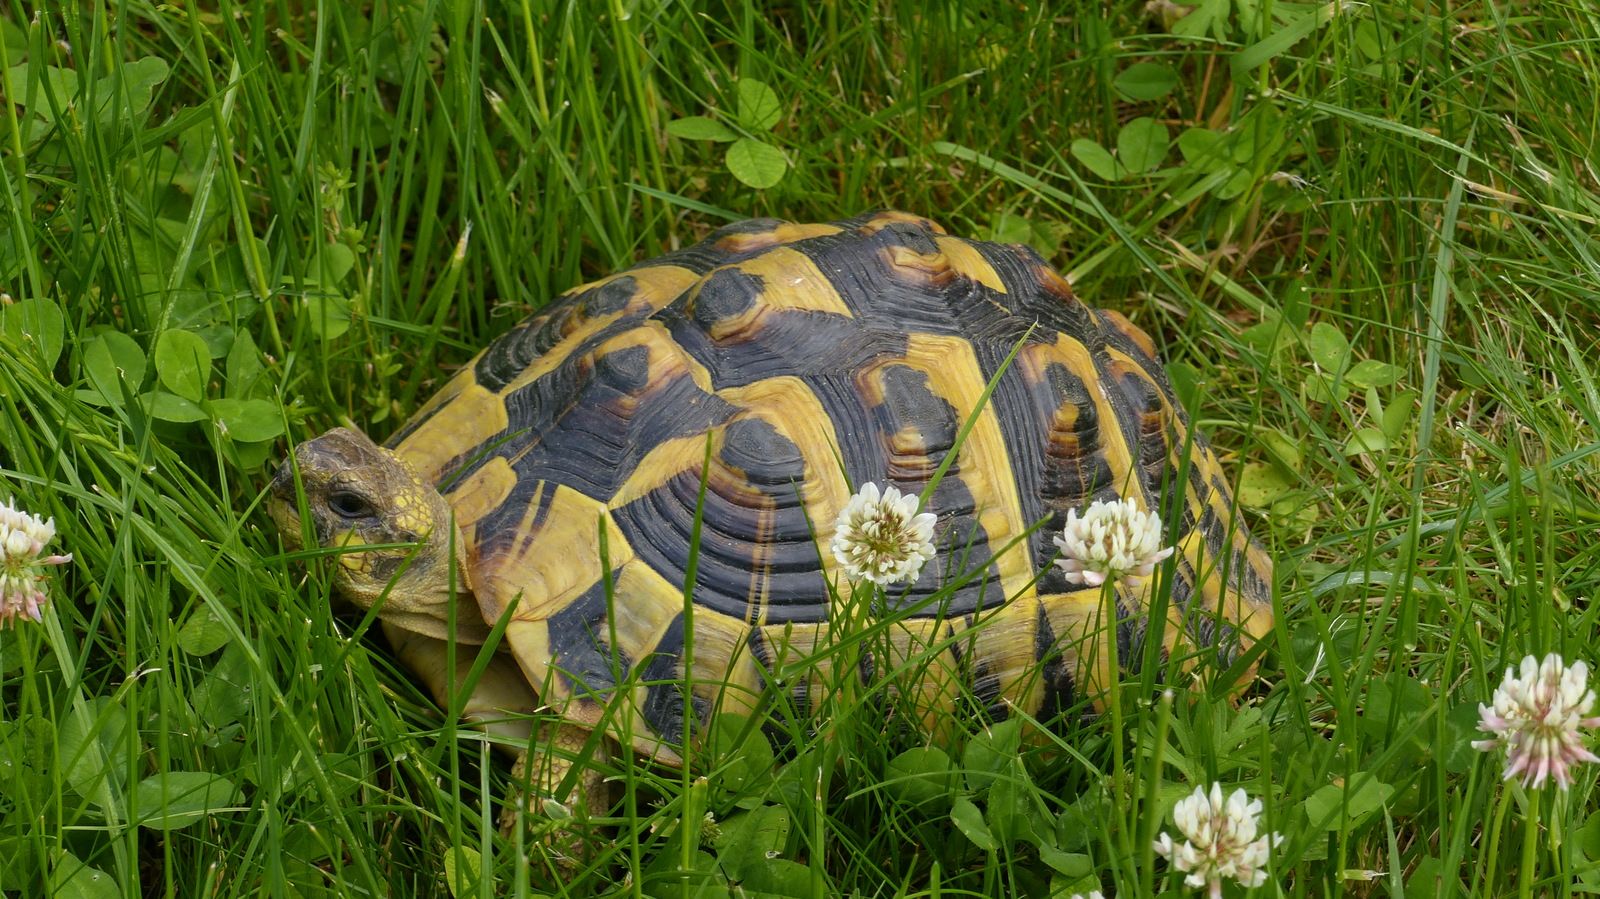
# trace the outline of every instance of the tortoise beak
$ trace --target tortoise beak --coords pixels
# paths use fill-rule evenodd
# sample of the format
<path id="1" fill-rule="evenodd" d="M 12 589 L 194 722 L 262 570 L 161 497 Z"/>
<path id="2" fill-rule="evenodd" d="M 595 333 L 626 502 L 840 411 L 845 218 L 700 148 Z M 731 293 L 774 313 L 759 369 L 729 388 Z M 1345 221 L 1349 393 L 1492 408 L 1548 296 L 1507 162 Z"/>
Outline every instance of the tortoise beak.
<path id="1" fill-rule="evenodd" d="M 277 527 L 286 548 L 292 552 L 302 548 L 302 524 L 296 500 L 293 460 L 286 460 L 276 471 L 267 488 L 266 507 L 267 513 Z"/>

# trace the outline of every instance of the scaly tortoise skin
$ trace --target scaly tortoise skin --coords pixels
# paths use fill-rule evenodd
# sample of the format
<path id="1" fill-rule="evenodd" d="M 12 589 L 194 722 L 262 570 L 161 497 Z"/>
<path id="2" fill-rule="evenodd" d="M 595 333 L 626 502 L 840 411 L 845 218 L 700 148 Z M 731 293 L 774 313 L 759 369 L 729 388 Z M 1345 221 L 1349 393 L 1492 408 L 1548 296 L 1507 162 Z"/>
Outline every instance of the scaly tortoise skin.
<path id="1" fill-rule="evenodd" d="M 824 579 L 839 576 L 826 539 L 853 486 L 869 481 L 920 494 L 1012 350 L 1021 345 L 924 510 L 937 513 L 940 555 L 908 590 L 886 592 L 893 656 L 922 666 L 899 694 L 930 727 L 963 695 L 975 695 L 995 718 L 1017 711 L 1046 720 L 1108 682 L 1110 654 L 1101 588 L 1073 588 L 1049 561 L 1065 513 L 1097 499 L 1135 498 L 1178 534 L 1166 644 L 1216 645 L 1225 661 L 1271 627 L 1271 562 L 1235 517 L 1229 487 L 1214 455 L 1176 403 L 1149 337 L 1118 313 L 1085 307 L 1062 278 L 1029 248 L 953 238 L 924 218 L 890 211 L 829 225 L 750 220 L 719 229 L 703 242 L 570 291 L 487 346 L 388 442 L 392 456 L 342 429 L 300 447 L 298 467 L 317 540 L 325 546 L 421 542 L 421 549 L 341 554 L 340 586 L 363 605 L 388 591 L 382 617 L 398 631 L 477 642 L 511 608 L 504 638 L 539 702 L 585 729 L 601 724 L 652 757 L 678 763 L 686 717 L 755 707 L 774 672 L 823 642 L 831 608 Z M 684 700 L 684 581 L 709 438 L 702 542 L 693 592 L 693 692 Z M 1145 591 L 1117 587 L 1116 658 L 1136 663 L 1147 627 Z M 301 528 L 289 466 L 276 483 L 285 532 Z M 460 567 L 454 631 L 439 624 L 448 614 L 447 562 L 453 544 Z M 928 597 L 964 570 L 969 579 L 937 603 Z M 601 561 L 598 525 L 608 539 L 609 579 Z"/>

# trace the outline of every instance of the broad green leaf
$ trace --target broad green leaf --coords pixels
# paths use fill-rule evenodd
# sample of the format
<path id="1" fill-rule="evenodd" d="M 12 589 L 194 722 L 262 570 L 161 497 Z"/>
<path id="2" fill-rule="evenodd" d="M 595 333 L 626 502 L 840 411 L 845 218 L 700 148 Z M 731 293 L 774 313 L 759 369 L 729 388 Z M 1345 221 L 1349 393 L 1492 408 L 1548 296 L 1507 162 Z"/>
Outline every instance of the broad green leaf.
<path id="1" fill-rule="evenodd" d="M 1576 834 L 1576 843 L 1579 851 L 1583 858 L 1591 862 L 1600 861 L 1600 810 L 1596 810 L 1589 815 Z"/>
<path id="2" fill-rule="evenodd" d="M 167 61 L 155 56 L 148 56 L 119 65 L 117 74 L 102 79 L 97 83 L 96 118 L 102 123 L 109 123 L 121 118 L 134 123 L 141 118 L 150 105 L 154 89 L 167 79 L 170 70 Z M 118 76 L 122 79 L 120 89 L 115 83 Z"/>
<path id="3" fill-rule="evenodd" d="M 147 361 L 143 350 L 133 338 L 119 331 L 107 331 L 90 340 L 85 346 L 83 353 L 83 367 L 87 382 L 111 405 L 120 406 L 126 394 L 137 395 L 144 382 Z"/>
<path id="4" fill-rule="evenodd" d="M 778 183 L 785 174 L 788 164 L 782 152 L 769 144 L 748 138 L 742 138 L 729 146 L 726 156 L 726 164 L 733 175 L 748 186 L 759 189 L 769 188 Z"/>
<path id="5" fill-rule="evenodd" d="M 1362 731 L 1375 738 L 1394 736 L 1392 728 L 1409 726 L 1419 716 L 1429 713 L 1433 707 L 1434 697 L 1429 689 L 1414 679 L 1393 674 L 1389 679 L 1372 681 L 1368 685 L 1366 701 L 1362 705 L 1359 726 Z M 1431 739 L 1431 732 L 1425 732 L 1424 736 Z"/>
<path id="6" fill-rule="evenodd" d="M 1307 401 L 1319 404 L 1336 405 L 1343 404 L 1349 396 L 1349 387 L 1341 382 L 1336 385 L 1331 375 L 1313 371 L 1306 373 L 1302 385 Z"/>
<path id="7" fill-rule="evenodd" d="M 1105 803 L 1089 794 L 1085 793 L 1066 805 L 1057 817 L 1054 828 L 1055 846 L 1067 850 L 1077 850 L 1088 846 L 1092 836 L 1099 832 L 1101 818 L 1107 809 Z"/>
<path id="8" fill-rule="evenodd" d="M 1406 390 L 1393 397 L 1381 416 L 1380 429 L 1391 442 L 1398 441 L 1404 434 L 1414 410 L 1414 404 L 1418 395 L 1416 391 Z"/>
<path id="9" fill-rule="evenodd" d="M 1079 138 L 1072 142 L 1069 149 L 1075 159 L 1099 178 L 1106 181 L 1119 181 L 1128 173 L 1110 152 L 1093 140 Z"/>
<path id="10" fill-rule="evenodd" d="M 1285 472 L 1277 465 L 1256 463 L 1247 463 L 1241 475 L 1237 501 L 1248 507 L 1263 509 L 1293 489 L 1292 475 Z"/>
<path id="11" fill-rule="evenodd" d="M 1185 160 L 1196 171 L 1208 174 L 1226 167 L 1229 163 L 1227 143 L 1225 136 L 1219 132 L 1203 128 L 1191 127 L 1181 133 L 1177 141 L 1179 149 Z"/>
<path id="12" fill-rule="evenodd" d="M 1304 14 L 1273 32 L 1261 40 L 1239 51 L 1229 63 L 1235 77 L 1245 76 L 1253 69 L 1284 53 L 1333 17 L 1343 4 L 1343 0 L 1333 0 L 1318 9 Z"/>
<path id="13" fill-rule="evenodd" d="M 247 655 L 238 647 L 230 644 L 191 694 L 191 700 L 196 713 L 202 721 L 214 728 L 220 729 L 243 719 L 253 704 L 252 676 Z"/>
<path id="14" fill-rule="evenodd" d="M 1038 848 L 1041 860 L 1057 872 L 1069 878 L 1082 878 L 1090 876 L 1093 872 L 1092 860 L 1086 854 L 1066 852 L 1049 845 L 1040 845 Z"/>
<path id="15" fill-rule="evenodd" d="M 1168 378 L 1181 406 L 1192 414 L 1197 407 L 1205 381 L 1204 376 L 1196 367 L 1180 361 L 1174 361 L 1167 366 Z"/>
<path id="16" fill-rule="evenodd" d="M 63 313 L 53 301 L 33 298 L 0 307 L 0 335 L 21 354 L 33 356 L 41 362 L 44 371 L 49 372 L 53 369 L 63 350 L 65 329 Z"/>
<path id="17" fill-rule="evenodd" d="M 747 716 L 728 713 L 717 716 L 713 721 L 707 744 L 708 751 L 719 761 L 719 776 L 713 779 L 714 787 L 736 795 L 762 779 L 770 777 L 774 756 L 770 743 L 759 727 L 753 726 Z"/>
<path id="18" fill-rule="evenodd" d="M 443 865 L 446 885 L 452 897 L 456 899 L 466 899 L 480 895 L 480 883 L 482 875 L 482 863 L 481 854 L 475 849 L 465 846 L 453 846 L 444 854 Z"/>
<path id="19" fill-rule="evenodd" d="M 25 57 L 28 51 L 27 32 L 9 17 L 0 17 L 0 38 L 4 43 L 10 58 L 17 59 Z"/>
<path id="20" fill-rule="evenodd" d="M 1233 199 L 1245 193 L 1255 182 L 1255 176 L 1251 170 L 1243 167 L 1232 169 L 1232 174 L 1223 184 L 1212 191 L 1217 198 L 1223 200 Z"/>
<path id="21" fill-rule="evenodd" d="M 1379 60 L 1385 56 L 1383 46 L 1386 42 L 1392 45 L 1394 39 L 1386 33 L 1381 37 L 1376 23 L 1369 19 L 1365 19 L 1357 23 L 1353 31 L 1353 45 L 1369 60 Z"/>
<path id="22" fill-rule="evenodd" d="M 354 253 L 344 244 L 332 243 L 320 244 L 319 263 L 317 269 L 312 272 L 310 276 L 316 279 L 318 283 L 328 288 L 336 288 L 354 267 Z"/>
<path id="23" fill-rule="evenodd" d="M 240 794 L 233 782 L 215 773 L 171 771 L 159 773 L 140 781 L 133 790 L 134 805 L 140 826 L 161 830 L 180 829 L 236 804 Z"/>
<path id="24" fill-rule="evenodd" d="M 1126 98 L 1133 101 L 1149 101 L 1165 96 L 1174 89 L 1178 81 L 1176 72 L 1170 66 L 1149 62 L 1141 62 L 1129 67 L 1118 75 L 1114 81 L 1114 88 Z"/>
<path id="25" fill-rule="evenodd" d="M 1171 34 L 1187 37 L 1201 37 L 1209 30 L 1214 38 L 1220 41 L 1227 39 L 1227 19 L 1231 0 L 1200 0 L 1187 14 L 1173 23 L 1170 28 Z"/>
<path id="26" fill-rule="evenodd" d="M 692 116 L 673 120 L 667 124 L 666 129 L 669 134 L 682 139 L 730 142 L 739 139 L 740 135 L 719 121 L 706 116 Z"/>
<path id="27" fill-rule="evenodd" d="M 1000 845 L 1011 845 L 1023 836 L 1029 828 L 1027 818 L 1028 806 L 1024 791 L 1027 787 L 1020 757 L 1011 757 L 985 793 L 985 819 L 993 836 Z"/>
<path id="28" fill-rule="evenodd" d="M 1336 374 L 1344 368 L 1350 353 L 1350 347 L 1346 338 L 1338 328 L 1328 322 L 1317 322 L 1312 327 L 1307 339 L 1307 344 L 1311 357 L 1324 372 Z"/>
<path id="29" fill-rule="evenodd" d="M 809 867 L 787 859 L 775 858 L 767 860 L 764 864 L 747 870 L 737 895 L 754 899 L 769 897 L 781 897 L 785 899 L 806 899 L 814 895 L 812 873 Z M 703 894 L 696 892 L 696 899 Z"/>
<path id="30" fill-rule="evenodd" d="M 1019 244 L 1027 243 L 1033 238 L 1033 228 L 1026 217 L 1010 212 L 1000 212 L 991 217 L 988 240 L 1002 243 Z"/>
<path id="31" fill-rule="evenodd" d="M 249 397 L 264 371 L 259 350 L 249 330 L 241 329 L 237 333 L 227 356 L 225 367 L 226 382 L 225 395 L 230 398 L 243 399 Z"/>
<path id="32" fill-rule="evenodd" d="M 1019 719 L 1008 719 L 972 736 L 963 753 L 962 759 L 968 788 L 979 795 L 989 789 L 996 779 L 1019 754 L 1021 738 L 1021 727 Z"/>
<path id="33" fill-rule="evenodd" d="M 1376 360 L 1362 360 L 1351 367 L 1345 374 L 1345 378 L 1352 386 L 1364 388 L 1389 386 L 1395 384 L 1399 379 L 1401 371 L 1397 366 Z"/>
<path id="34" fill-rule="evenodd" d="M 1439 857 L 1428 854 L 1417 862 L 1405 881 L 1405 896 L 1433 897 L 1447 895 L 1466 896 L 1470 894 L 1461 882 L 1455 865 L 1447 870 Z M 1444 882 L 1447 878 L 1454 881 L 1448 888 Z"/>
<path id="35" fill-rule="evenodd" d="M 126 712 L 108 697 L 97 697 L 86 704 L 82 710 L 68 713 L 60 723 L 56 757 L 66 780 L 79 795 L 98 805 L 102 797 L 102 783 L 109 777 L 113 787 L 112 794 L 125 781 L 128 744 L 133 734 Z"/>
<path id="36" fill-rule="evenodd" d="M 981 812 L 971 800 L 963 796 L 955 801 L 951 814 L 951 820 L 964 835 L 978 847 L 987 851 L 993 851 L 999 847 L 985 822 Z"/>
<path id="37" fill-rule="evenodd" d="M 889 793 L 902 803 L 914 806 L 926 805 L 940 807 L 947 805 L 957 787 L 957 773 L 949 755 L 937 747 L 916 747 L 905 751 L 889 761 L 886 768 L 885 787 Z"/>
<path id="38" fill-rule="evenodd" d="M 789 814 L 783 806 L 763 805 L 749 811 L 734 814 L 720 825 L 721 830 L 715 841 L 719 861 L 728 877 L 736 881 L 744 880 L 754 870 L 763 867 L 786 847 L 791 825 Z"/>
<path id="39" fill-rule="evenodd" d="M 180 330 L 167 330 L 157 339 L 154 355 L 155 366 L 161 384 L 178 396 L 196 403 L 203 399 L 211 365 L 210 352 L 204 340 L 192 332 Z"/>
<path id="40" fill-rule="evenodd" d="M 0 722 L 0 794 L 10 797 L 14 807 L 26 807 L 30 801 L 48 801 L 44 796 L 60 782 L 50 775 L 54 770 L 53 758 L 56 744 L 56 730 L 52 720 L 42 717 L 26 717 L 19 720 Z"/>
<path id="41" fill-rule="evenodd" d="M 198 656 L 209 655 L 227 644 L 231 635 L 221 618 L 217 616 L 208 603 L 203 602 L 198 604 L 177 633 L 177 644 L 188 654 Z"/>
<path id="42" fill-rule="evenodd" d="M 752 131 L 764 131 L 772 129 L 781 118 L 781 102 L 773 89 L 763 82 L 755 79 L 742 78 L 737 82 L 738 105 L 738 119 L 741 125 Z"/>
<path id="43" fill-rule="evenodd" d="M 1343 448 L 1344 455 L 1355 455 L 1381 452 L 1389 448 L 1389 440 L 1383 432 L 1374 428 L 1360 428 L 1350 435 Z"/>
<path id="44" fill-rule="evenodd" d="M 236 441 L 249 443 L 271 440 L 285 432 L 283 416 L 274 402 L 262 399 L 246 399 L 220 398 L 209 403 L 208 407 L 219 431 Z"/>
<path id="45" fill-rule="evenodd" d="M 122 899 L 122 892 L 115 880 L 108 874 L 87 864 L 70 852 L 63 851 L 51 875 L 51 899 Z"/>
<path id="46" fill-rule="evenodd" d="M 1315 791 L 1303 802 L 1309 826 L 1329 831 L 1353 828 L 1384 805 L 1394 792 L 1394 788 L 1363 772 L 1352 778 L 1353 785 L 1349 790 L 1348 806 L 1345 805 L 1346 785 L 1329 784 Z"/>
<path id="47" fill-rule="evenodd" d="M 209 417 L 202 407 L 186 398 L 174 394 L 161 391 L 151 391 L 140 397 L 147 414 L 160 420 L 175 423 L 190 423 L 205 420 Z"/>
<path id="48" fill-rule="evenodd" d="M 1293 440 L 1279 430 L 1264 427 L 1256 429 L 1256 436 L 1272 457 L 1290 471 L 1301 472 L 1302 458 L 1299 448 Z"/>
<path id="49" fill-rule="evenodd" d="M 35 85 L 29 83 L 33 73 L 29 63 L 25 62 L 12 67 L 8 74 L 17 94 L 16 101 L 19 105 L 32 104 L 28 107 L 32 113 L 49 121 L 55 121 L 56 115 L 51 106 L 63 111 L 76 100 L 79 90 L 79 79 L 75 70 L 48 65 L 43 68 L 43 79 Z"/>
<path id="50" fill-rule="evenodd" d="M 1135 174 L 1144 174 L 1160 166 L 1171 146 L 1166 126 L 1148 117 L 1140 117 L 1129 122 L 1117 133 L 1118 159 L 1127 170 Z"/>
<path id="51" fill-rule="evenodd" d="M 350 329 L 352 312 L 349 300 L 342 296 L 334 295 L 312 294 L 303 298 L 309 322 L 313 332 L 322 340 L 331 341 L 343 335 Z"/>
<path id="52" fill-rule="evenodd" d="M 1263 160 L 1275 156 L 1288 139 L 1285 117 L 1270 105 L 1257 105 L 1236 125 L 1230 144 L 1230 151 L 1233 161 L 1243 166 L 1252 167 Z"/>

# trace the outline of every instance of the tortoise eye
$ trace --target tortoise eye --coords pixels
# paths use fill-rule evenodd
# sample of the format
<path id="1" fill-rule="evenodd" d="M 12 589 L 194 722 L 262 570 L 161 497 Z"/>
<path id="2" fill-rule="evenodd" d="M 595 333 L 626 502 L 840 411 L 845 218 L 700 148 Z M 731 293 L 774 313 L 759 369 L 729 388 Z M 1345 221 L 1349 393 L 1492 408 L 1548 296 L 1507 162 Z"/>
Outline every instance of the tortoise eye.
<path id="1" fill-rule="evenodd" d="M 328 498 L 328 506 L 336 514 L 346 519 L 357 519 L 371 517 L 376 514 L 376 510 L 368 500 L 359 494 L 348 490 L 339 490 L 330 494 Z"/>

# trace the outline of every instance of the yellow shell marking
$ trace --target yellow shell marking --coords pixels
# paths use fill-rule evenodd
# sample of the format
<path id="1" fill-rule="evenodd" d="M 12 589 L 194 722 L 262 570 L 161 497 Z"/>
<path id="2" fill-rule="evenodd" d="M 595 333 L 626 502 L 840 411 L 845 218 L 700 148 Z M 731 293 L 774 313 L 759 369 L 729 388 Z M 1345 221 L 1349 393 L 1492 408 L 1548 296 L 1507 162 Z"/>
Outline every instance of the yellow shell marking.
<path id="1" fill-rule="evenodd" d="M 485 438 L 504 430 L 508 424 L 506 411 L 500 396 L 472 381 L 472 370 L 470 366 L 452 379 L 452 383 L 462 382 L 460 393 L 450 400 L 448 409 L 427 419 L 396 448 L 396 454 L 410 466 L 413 471 L 428 482 L 436 482 L 452 460 L 478 449 Z"/>
<path id="2" fill-rule="evenodd" d="M 780 247 L 739 263 L 735 267 L 747 274 L 761 278 L 764 283 L 760 301 L 754 305 L 758 309 L 793 309 L 825 312 L 849 317 L 853 314 L 831 283 L 808 255 L 788 247 Z"/>
<path id="3" fill-rule="evenodd" d="M 716 242 L 715 249 L 734 254 L 742 254 L 811 238 L 839 233 L 842 229 L 834 225 L 790 223 L 785 222 L 767 231 L 755 233 L 740 233 L 727 235 Z"/>
<path id="4" fill-rule="evenodd" d="M 725 388 L 717 392 L 718 397 L 766 421 L 797 446 L 806 462 L 806 479 L 799 486 L 808 517 L 824 543 L 828 537 L 825 532 L 850 499 L 850 491 L 835 460 L 839 440 L 829 416 L 810 388 L 798 378 L 782 375 L 743 386 Z M 824 577 L 831 579 L 837 566 L 831 552 L 823 552 Z"/>
<path id="5" fill-rule="evenodd" d="M 516 529 L 511 546 L 495 557 L 475 559 L 473 567 L 479 600 L 486 620 L 494 622 L 512 600 L 521 594 L 514 616 L 519 620 L 543 619 L 566 607 L 575 597 L 602 579 L 598 532 L 602 519 L 606 524 L 609 561 L 613 568 L 633 560 L 633 551 L 603 504 L 567 487 L 541 481 Z M 545 491 L 554 491 L 541 523 L 534 523 L 545 501 Z"/>
<path id="6" fill-rule="evenodd" d="M 972 494 L 977 507 L 976 518 L 986 532 L 990 550 L 1008 598 L 1027 592 L 1033 576 L 1031 554 L 1025 543 L 1011 544 L 1026 528 L 1004 437 L 992 404 L 985 403 L 959 454 L 959 475 Z M 953 337 L 916 333 L 910 334 L 904 358 L 884 360 L 882 364 L 902 364 L 927 374 L 929 389 L 954 407 L 957 423 L 964 423 L 979 405 L 987 382 L 968 341 Z M 870 375 L 878 366 L 866 369 L 858 381 L 868 402 L 882 402 L 881 386 Z"/>
<path id="7" fill-rule="evenodd" d="M 1100 422 L 1100 449 L 1113 479 L 1112 483 L 1123 496 L 1136 495 L 1145 500 L 1130 452 L 1116 423 L 1120 420 L 1106 393 L 1104 382 L 1084 344 L 1062 333 L 1053 344 L 1033 344 L 1023 347 L 1014 364 L 1026 365 L 1031 381 L 1044 381 L 1049 364 L 1059 363 L 1084 384 Z"/>
<path id="8" fill-rule="evenodd" d="M 748 645 L 749 626 L 745 622 L 697 605 L 693 613 L 693 660 L 695 675 L 694 691 L 718 711 L 748 714 L 755 710 L 762 695 L 763 688 L 758 665 Z M 681 590 L 678 597 L 681 610 Z"/>
<path id="9" fill-rule="evenodd" d="M 631 270 L 581 286 L 568 294 L 589 290 L 624 276 L 634 277 L 638 289 L 625 308 L 616 312 L 585 319 L 563 337 L 555 347 L 535 359 L 503 389 L 502 393 L 509 394 L 557 368 L 583 340 L 606 327 L 624 315 L 641 313 L 649 314 L 659 310 L 676 299 L 699 279 L 693 271 L 678 266 L 660 265 Z M 637 333 L 640 329 L 631 330 L 622 336 Z"/>
<path id="10" fill-rule="evenodd" d="M 619 701 L 603 706 L 572 694 L 561 677 L 556 676 L 562 660 L 552 653 L 547 620 L 528 620 L 520 615 L 507 626 L 506 637 L 515 655 L 545 705 L 569 720 L 591 726 L 598 726 L 609 715 L 608 730 L 621 738 L 626 727 L 634 748 L 669 764 L 682 764 L 677 752 L 660 741 L 641 713 L 649 685 L 637 684 Z M 615 647 L 641 666 L 647 663 L 646 655 L 658 644 L 683 607 L 683 593 L 639 559 L 624 566 L 614 584 L 614 595 L 627 601 L 626 612 L 609 616 L 615 632 Z M 701 620 L 716 614 L 696 608 L 697 652 Z M 610 642 L 613 633 L 609 630 L 596 636 Z M 708 623 L 709 632 L 716 633 L 716 624 Z M 697 661 L 696 670 L 706 670 Z M 711 659 L 719 660 L 713 649 Z"/>
<path id="11" fill-rule="evenodd" d="M 704 464 L 707 441 L 705 434 L 665 440 L 653 449 L 638 463 L 633 472 L 606 504 L 612 509 L 620 508 L 650 493 L 676 475 L 686 471 L 700 472 Z"/>
<path id="12" fill-rule="evenodd" d="M 449 503 L 453 510 L 457 524 L 464 532 L 502 504 L 517 485 L 517 476 L 510 463 L 504 457 L 496 456 L 487 460 L 474 472 L 451 489 L 447 496 Z"/>
<path id="13" fill-rule="evenodd" d="M 928 219 L 915 215 L 898 211 L 888 210 L 878 214 L 858 227 L 858 232 L 864 234 L 873 234 L 893 224 L 910 224 L 925 227 L 938 235 L 942 235 L 946 233 L 942 226 Z"/>
<path id="14" fill-rule="evenodd" d="M 966 277 L 1002 294 L 1007 292 L 1000 276 L 987 261 L 969 242 L 954 237 L 942 236 L 935 239 L 936 244 L 952 269 Z"/>

